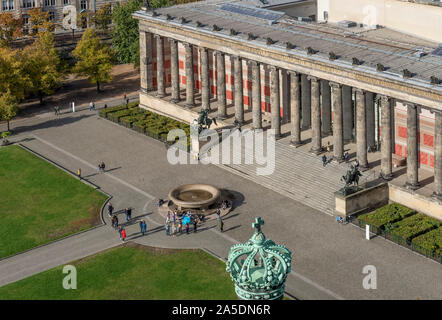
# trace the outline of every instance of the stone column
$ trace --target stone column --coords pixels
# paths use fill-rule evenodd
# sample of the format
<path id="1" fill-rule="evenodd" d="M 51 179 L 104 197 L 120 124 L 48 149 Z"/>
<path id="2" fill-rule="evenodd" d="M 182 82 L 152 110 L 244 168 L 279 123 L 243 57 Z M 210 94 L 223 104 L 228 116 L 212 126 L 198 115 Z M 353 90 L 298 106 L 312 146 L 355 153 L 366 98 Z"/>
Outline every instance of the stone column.
<path id="1" fill-rule="evenodd" d="M 165 71 L 164 66 L 164 55 L 163 40 L 162 36 L 159 35 L 155 35 L 157 52 L 157 97 L 161 98 L 165 96 L 165 82 L 164 75 Z"/>
<path id="2" fill-rule="evenodd" d="M 419 186 L 418 177 L 418 140 L 417 136 L 418 132 L 418 114 L 417 105 L 409 103 L 407 106 L 407 180 L 405 184 L 406 187 L 412 190 L 416 190 Z"/>
<path id="3" fill-rule="evenodd" d="M 300 82 L 299 75 L 293 71 L 289 71 L 290 79 L 290 103 L 291 113 L 291 139 L 290 143 L 295 146 L 301 145 L 301 103 Z"/>
<path id="4" fill-rule="evenodd" d="M 193 59 L 193 49 L 192 45 L 188 43 L 184 43 L 185 49 L 185 62 L 186 84 L 186 106 L 190 108 L 191 106 L 192 108 L 195 104 L 194 99 L 194 82 Z"/>
<path id="5" fill-rule="evenodd" d="M 169 38 L 169 40 L 171 51 L 171 75 L 172 89 L 172 93 L 171 102 L 176 103 L 180 102 L 180 88 L 179 73 L 178 52 L 178 41 L 174 39 Z"/>
<path id="6" fill-rule="evenodd" d="M 251 60 L 249 64 L 252 69 L 252 109 L 253 125 L 253 129 L 262 129 L 262 123 L 261 100 L 261 80 L 260 67 L 260 63 Z"/>
<path id="7" fill-rule="evenodd" d="M 343 152 L 344 148 L 343 137 L 343 119 L 342 96 L 342 92 L 341 85 L 334 82 L 330 82 L 331 92 L 333 104 L 334 113 L 333 118 L 333 146 L 334 160 L 340 162 L 343 160 Z"/>
<path id="8" fill-rule="evenodd" d="M 321 138 L 321 117 L 320 102 L 319 79 L 315 77 L 309 76 L 308 79 L 311 83 L 311 113 L 312 135 L 312 147 L 309 151 L 317 155 L 322 151 Z"/>
<path id="9" fill-rule="evenodd" d="M 373 152 L 376 146 L 375 137 L 375 120 L 374 99 L 374 94 L 371 92 L 367 91 L 365 95 L 366 113 L 366 121 L 367 143 L 367 148 L 368 146 Z"/>
<path id="10" fill-rule="evenodd" d="M 153 45 L 153 37 L 152 33 L 140 31 L 140 78 L 141 86 L 140 90 L 143 92 L 154 91 L 153 82 L 153 65 L 152 61 L 153 57 L 153 53 L 152 49 Z"/>
<path id="11" fill-rule="evenodd" d="M 381 171 L 380 175 L 382 179 L 389 180 L 392 178 L 392 154 L 391 150 L 392 146 L 391 117 L 392 114 L 390 100 L 388 96 L 380 96 L 381 112 L 381 149 Z"/>
<path id="12" fill-rule="evenodd" d="M 234 64 L 234 93 L 235 115 L 235 119 L 240 123 L 244 123 L 244 113 L 243 94 L 243 90 L 242 67 L 242 59 L 238 56 L 233 56 Z"/>
<path id="13" fill-rule="evenodd" d="M 210 89 L 209 68 L 209 64 L 208 49 L 206 48 L 200 47 L 199 50 L 200 50 L 201 62 L 201 79 L 202 83 L 201 85 L 202 91 L 201 93 L 202 109 L 210 109 Z"/>
<path id="14" fill-rule="evenodd" d="M 357 154 L 357 158 L 361 168 L 366 169 L 368 168 L 367 151 L 366 122 L 366 114 L 365 97 L 365 93 L 363 90 L 356 88 L 353 89 L 356 94 L 356 120 Z"/>
<path id="15" fill-rule="evenodd" d="M 442 201 L 442 112 L 438 111 L 435 111 L 435 129 L 434 152 L 434 191 L 433 196 Z"/>
<path id="16" fill-rule="evenodd" d="M 352 88 L 343 84 L 342 89 L 342 95 L 343 117 L 343 131 L 344 143 L 347 143 L 353 140 L 353 130 L 354 112 L 352 98 Z"/>
<path id="17" fill-rule="evenodd" d="M 322 128 L 322 132 L 323 136 L 327 136 L 332 134 L 331 123 L 331 89 L 329 83 L 329 81 L 325 80 L 321 80 L 321 93 L 322 115 L 322 122 L 321 120 Z"/>
<path id="18" fill-rule="evenodd" d="M 270 66 L 270 90 L 271 98 L 270 96 L 271 110 L 271 129 L 275 129 L 274 130 L 275 137 L 280 137 L 281 133 L 281 129 L 280 120 L 281 122 L 280 109 L 279 78 L 279 68 L 274 66 Z"/>
<path id="19" fill-rule="evenodd" d="M 226 119 L 227 115 L 226 104 L 226 85 L 225 78 L 226 80 L 225 71 L 225 57 L 224 53 L 218 51 L 216 54 L 217 65 L 216 69 L 217 73 L 217 100 L 218 114 L 217 118 L 222 120 Z"/>
<path id="20" fill-rule="evenodd" d="M 305 74 L 301 74 L 301 93 L 302 115 L 302 130 L 306 130 L 310 128 L 311 124 L 311 86 L 310 82 Z"/>

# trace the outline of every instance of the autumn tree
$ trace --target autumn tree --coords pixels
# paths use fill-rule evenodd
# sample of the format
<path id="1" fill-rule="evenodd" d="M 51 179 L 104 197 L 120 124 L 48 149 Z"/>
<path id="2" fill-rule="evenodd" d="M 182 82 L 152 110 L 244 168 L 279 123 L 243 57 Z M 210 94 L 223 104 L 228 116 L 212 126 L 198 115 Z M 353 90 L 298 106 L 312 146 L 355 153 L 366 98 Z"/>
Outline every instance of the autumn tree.
<path id="1" fill-rule="evenodd" d="M 25 95 L 25 88 L 29 86 L 29 77 L 23 68 L 21 51 L 5 47 L 0 49 L 0 93 L 8 92 L 15 97 L 17 101 L 24 99 Z"/>
<path id="2" fill-rule="evenodd" d="M 98 93 L 100 90 L 100 84 L 104 82 L 109 83 L 112 79 L 110 72 L 113 66 L 114 54 L 112 49 L 107 45 L 101 42 L 93 29 L 87 29 L 73 52 L 74 57 L 78 60 L 73 69 L 73 71 L 79 76 L 87 76 L 90 82 L 96 84 Z"/>
<path id="3" fill-rule="evenodd" d="M 52 94 L 59 86 L 63 76 L 62 72 L 60 70 L 60 59 L 55 47 L 54 35 L 49 31 L 39 32 L 38 37 L 33 44 L 23 49 L 22 58 L 23 69 L 29 77 L 30 86 L 27 88 L 27 92 L 37 94 L 40 100 L 40 104 L 43 104 L 43 99 L 44 95 Z"/>
<path id="4" fill-rule="evenodd" d="M 18 110 L 18 103 L 16 97 L 9 91 L 7 91 L 1 94 L 0 95 L 0 120 L 2 121 L 6 121 L 7 123 L 7 131 L 10 131 L 10 120 L 17 114 Z"/>
<path id="5" fill-rule="evenodd" d="M 14 18 L 11 12 L 0 13 L 0 46 L 11 46 L 12 41 L 23 35 L 22 29 L 23 27 L 23 22 L 21 18 Z"/>
<path id="6" fill-rule="evenodd" d="M 32 34 L 36 34 L 42 31 L 53 31 L 55 30 L 55 26 L 54 22 L 50 20 L 50 15 L 48 11 L 44 11 L 43 12 L 41 8 L 34 8 L 30 10 L 29 11 L 29 19 L 31 26 L 32 30 Z"/>
<path id="7" fill-rule="evenodd" d="M 95 12 L 94 20 L 96 27 L 104 31 L 108 30 L 108 26 L 112 23 L 112 7 L 111 3 L 107 3 L 98 9 L 96 13 Z"/>

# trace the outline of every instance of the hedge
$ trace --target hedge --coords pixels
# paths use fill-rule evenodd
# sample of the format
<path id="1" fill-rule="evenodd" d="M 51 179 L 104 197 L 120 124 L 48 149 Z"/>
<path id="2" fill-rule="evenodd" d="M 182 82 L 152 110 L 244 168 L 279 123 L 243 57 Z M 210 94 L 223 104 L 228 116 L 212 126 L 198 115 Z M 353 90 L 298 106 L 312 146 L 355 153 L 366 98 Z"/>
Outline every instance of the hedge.
<path id="1" fill-rule="evenodd" d="M 401 244 L 406 244 L 410 245 L 413 238 L 423 234 L 427 232 L 440 226 L 441 222 L 435 219 L 420 213 L 414 215 L 392 224 L 386 225 L 385 230 L 389 233 L 392 240 Z"/>
<path id="2" fill-rule="evenodd" d="M 412 244 L 413 250 L 414 250 L 428 256 L 435 258 L 440 258 L 442 255 L 442 226 L 436 229 L 414 238 L 413 237 Z"/>
<path id="3" fill-rule="evenodd" d="M 140 133 L 142 133 L 154 138 L 170 144 L 174 142 L 167 142 L 167 136 L 170 130 L 175 129 L 181 129 L 186 133 L 187 139 L 187 150 L 190 150 L 190 125 L 146 110 L 138 107 L 138 102 L 133 102 L 126 106 L 120 106 L 103 109 L 100 110 L 100 116 L 108 119 L 114 122 L 119 123 L 126 127 L 131 128 Z"/>
<path id="4" fill-rule="evenodd" d="M 414 214 L 415 211 L 399 204 L 396 203 L 392 203 L 379 208 L 373 212 L 367 213 L 359 216 L 358 219 L 362 227 L 365 227 L 365 224 L 369 224 L 369 225 L 379 229 L 384 230 L 384 226 L 401 220 Z"/>

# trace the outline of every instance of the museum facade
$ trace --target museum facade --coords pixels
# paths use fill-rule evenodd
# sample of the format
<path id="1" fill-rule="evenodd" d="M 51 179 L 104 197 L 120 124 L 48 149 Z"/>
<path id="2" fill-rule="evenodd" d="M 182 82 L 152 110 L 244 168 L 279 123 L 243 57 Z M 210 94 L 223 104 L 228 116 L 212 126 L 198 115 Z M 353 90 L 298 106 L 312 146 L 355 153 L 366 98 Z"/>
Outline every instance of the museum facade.
<path id="1" fill-rule="evenodd" d="M 187 122 L 198 98 L 201 108 L 215 109 L 220 120 L 227 118 L 227 106 L 234 105 L 234 119 L 243 123 L 245 110 L 250 110 L 252 115 L 251 128 L 262 128 L 263 117 L 268 115 L 272 129 L 279 135 L 282 123 L 290 126 L 291 143 L 296 146 L 301 143 L 301 130 L 311 129 L 311 151 L 318 154 L 322 148 L 322 138 L 329 135 L 333 137 L 333 157 L 340 162 L 343 157 L 345 144 L 353 140 L 357 146 L 357 158 L 362 168 L 368 167 L 367 152 L 378 149 L 381 154 L 381 176 L 386 179 L 391 178 L 394 161 L 406 160 L 406 186 L 412 190 L 419 188 L 418 167 L 434 172 L 434 196 L 440 199 L 442 194 L 442 50 L 436 43 L 407 35 L 385 28 L 367 28 L 360 24 L 350 27 L 342 24 L 316 23 L 302 17 L 294 17 L 285 13 L 257 7 L 253 1 L 236 1 L 228 2 L 216 0 L 192 3 L 153 10 L 144 8 L 133 15 L 139 20 L 140 42 L 141 106 Z"/>

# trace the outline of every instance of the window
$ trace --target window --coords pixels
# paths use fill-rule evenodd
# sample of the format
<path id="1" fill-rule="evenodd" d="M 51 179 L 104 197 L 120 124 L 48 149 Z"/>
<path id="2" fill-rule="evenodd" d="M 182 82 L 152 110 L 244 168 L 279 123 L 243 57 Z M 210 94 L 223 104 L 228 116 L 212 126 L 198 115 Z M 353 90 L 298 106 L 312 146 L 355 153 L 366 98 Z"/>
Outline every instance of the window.
<path id="1" fill-rule="evenodd" d="M 45 6 L 55 6 L 55 0 L 45 0 Z"/>
<path id="2" fill-rule="evenodd" d="M 81 0 L 80 6 L 81 10 L 87 10 L 87 1 L 85 0 Z"/>
<path id="3" fill-rule="evenodd" d="M 63 0 L 63 4 L 66 5 L 70 4 L 69 3 L 69 0 Z"/>
<path id="4" fill-rule="evenodd" d="M 5 11 L 13 10 L 14 8 L 14 1 L 12 0 L 3 0 L 2 3 L 2 10 Z"/>
<path id="5" fill-rule="evenodd" d="M 23 24 L 25 25 L 29 24 L 29 15 L 25 14 L 23 16 L 22 14 Z"/>
<path id="6" fill-rule="evenodd" d="M 23 0 L 23 8 L 30 8 L 35 7 L 35 0 Z"/>

